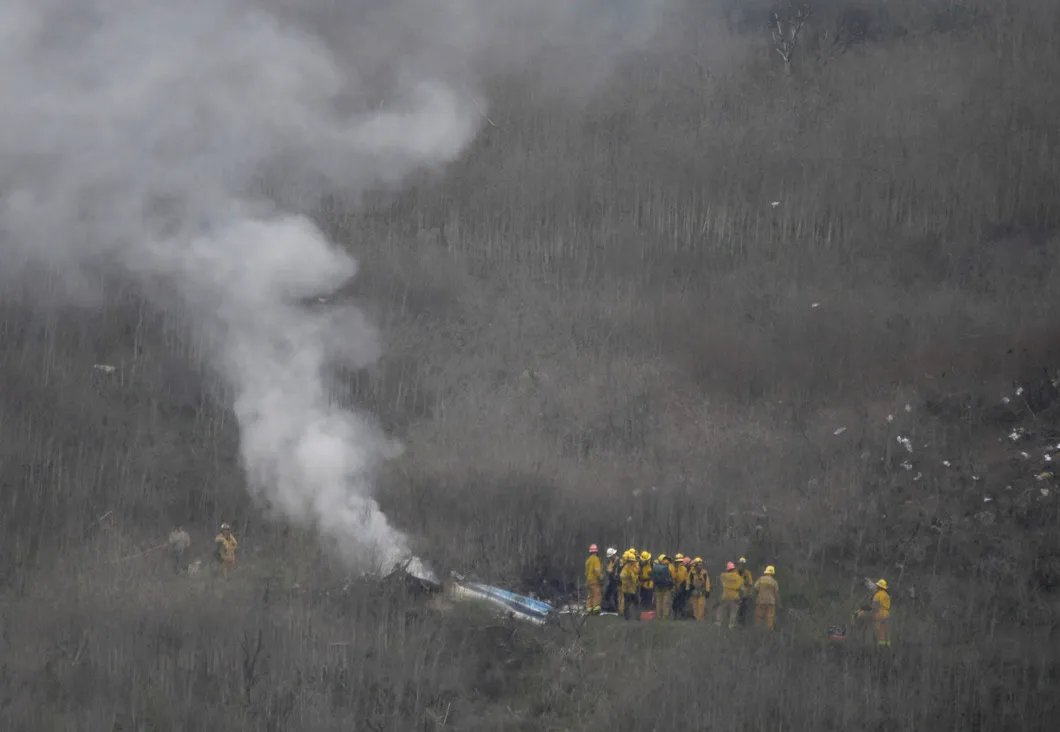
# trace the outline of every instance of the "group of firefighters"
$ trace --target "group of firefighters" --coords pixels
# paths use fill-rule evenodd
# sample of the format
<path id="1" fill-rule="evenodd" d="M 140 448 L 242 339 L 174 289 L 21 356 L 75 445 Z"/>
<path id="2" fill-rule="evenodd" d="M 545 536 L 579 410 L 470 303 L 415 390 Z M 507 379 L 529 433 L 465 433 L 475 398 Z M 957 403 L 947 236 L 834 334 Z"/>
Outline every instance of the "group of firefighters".
<path id="1" fill-rule="evenodd" d="M 608 548 L 602 560 L 597 544 L 591 544 L 585 564 L 585 579 L 587 588 L 586 611 L 590 614 L 613 612 L 629 620 L 644 612 L 658 620 L 691 618 L 703 622 L 707 617 L 707 601 L 712 592 L 711 577 L 701 557 L 690 558 L 678 552 L 672 557 L 662 553 L 654 557 L 646 550 L 639 551 L 632 547 L 619 554 L 615 548 Z M 762 575 L 756 580 L 748 567 L 746 558 L 741 556 L 737 562 L 729 561 L 718 579 L 722 591 L 714 609 L 714 623 L 731 629 L 750 620 L 753 605 L 753 622 L 756 627 L 771 631 L 775 628 L 776 614 L 781 598 L 774 565 L 766 566 Z M 871 619 L 877 643 L 882 646 L 890 646 L 889 623 L 891 601 L 886 580 L 881 578 L 875 584 L 871 604 L 859 611 L 858 619 Z"/>
<path id="2" fill-rule="evenodd" d="M 181 526 L 177 526 L 170 534 L 166 543 L 158 546 L 168 546 L 174 572 L 193 574 L 201 562 L 188 562 L 191 544 L 191 535 Z M 214 539 L 214 549 L 213 556 L 217 569 L 222 575 L 227 576 L 235 567 L 238 542 L 232 531 L 231 526 L 228 522 L 222 522 L 218 533 Z"/>

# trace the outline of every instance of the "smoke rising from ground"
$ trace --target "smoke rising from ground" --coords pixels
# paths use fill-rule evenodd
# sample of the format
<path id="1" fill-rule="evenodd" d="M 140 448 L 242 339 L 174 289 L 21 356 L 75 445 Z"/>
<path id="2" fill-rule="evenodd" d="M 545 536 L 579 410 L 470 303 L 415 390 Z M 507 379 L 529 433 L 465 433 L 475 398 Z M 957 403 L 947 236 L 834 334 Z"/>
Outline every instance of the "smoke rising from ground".
<path id="1" fill-rule="evenodd" d="M 570 80 L 594 80 L 619 51 L 643 40 L 650 29 L 649 3 L 494 0 L 384 0 L 337 3 L 332 0 L 157 0 L 8 0 L 0 9 L 0 284 L 10 286 L 26 263 L 58 270 L 72 284 L 85 272 L 130 279 L 159 306 L 184 317 L 214 345 L 209 363 L 232 389 L 248 483 L 261 499 L 287 518 L 316 528 L 336 542 L 346 557 L 388 561 L 409 551 L 405 538 L 388 523 L 371 496 L 372 467 L 395 449 L 370 423 L 333 403 L 323 375 L 337 353 L 351 365 L 367 364 L 379 354 L 375 333 L 355 309 L 307 309 L 304 300 L 334 290 L 356 273 L 355 260 L 324 236 L 299 206 L 332 189 L 355 195 L 371 185 L 397 185 L 413 170 L 443 164 L 457 156 L 475 135 L 487 106 L 481 84 L 491 74 L 508 72 L 547 59 Z M 264 196 L 275 182 L 287 194 Z"/>

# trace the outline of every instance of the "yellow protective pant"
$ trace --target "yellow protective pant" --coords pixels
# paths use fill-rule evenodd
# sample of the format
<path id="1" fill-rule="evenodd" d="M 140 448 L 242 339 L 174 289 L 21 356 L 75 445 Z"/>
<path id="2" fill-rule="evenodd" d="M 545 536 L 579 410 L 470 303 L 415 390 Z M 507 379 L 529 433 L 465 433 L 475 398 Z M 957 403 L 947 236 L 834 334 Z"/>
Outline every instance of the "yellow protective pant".
<path id="1" fill-rule="evenodd" d="M 671 619 L 672 613 L 673 589 L 655 589 L 655 600 L 656 620 L 667 620 Z"/>
<path id="2" fill-rule="evenodd" d="M 715 625 L 721 626 L 724 623 L 727 627 L 731 629 L 735 627 L 737 620 L 739 608 L 739 598 L 728 600 L 722 600 L 717 607 L 715 617 Z"/>
<path id="3" fill-rule="evenodd" d="M 602 599 L 602 584 L 598 582 L 588 584 L 588 596 L 586 602 L 586 611 L 589 613 L 599 613 Z"/>
<path id="4" fill-rule="evenodd" d="M 874 633 L 878 646 L 890 646 L 889 617 L 877 617 L 873 618 Z"/>
<path id="5" fill-rule="evenodd" d="M 692 600 L 692 611 L 694 619 L 698 621 L 703 621 L 706 617 L 706 609 L 707 599 L 705 595 L 693 595 Z"/>
<path id="6" fill-rule="evenodd" d="M 776 610 L 776 606 L 772 604 L 756 604 L 755 608 L 754 617 L 755 627 L 764 628 L 771 631 L 775 629 Z"/>

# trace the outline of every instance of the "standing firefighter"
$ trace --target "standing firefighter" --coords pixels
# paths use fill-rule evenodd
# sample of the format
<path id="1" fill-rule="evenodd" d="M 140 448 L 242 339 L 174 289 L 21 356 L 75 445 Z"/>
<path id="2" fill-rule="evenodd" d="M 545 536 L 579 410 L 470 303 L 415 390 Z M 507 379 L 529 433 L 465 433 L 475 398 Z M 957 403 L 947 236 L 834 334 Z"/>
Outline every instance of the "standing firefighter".
<path id="1" fill-rule="evenodd" d="M 652 608 L 654 603 L 653 592 L 653 584 L 651 579 L 652 561 L 652 555 L 645 550 L 640 553 L 639 578 L 640 600 L 640 607 L 645 610 Z"/>
<path id="2" fill-rule="evenodd" d="M 779 586 L 775 578 L 775 567 L 769 564 L 762 575 L 753 586 L 753 594 L 755 602 L 754 621 L 756 627 L 763 628 L 771 631 L 775 628 L 776 610 L 780 602 L 780 595 Z"/>
<path id="3" fill-rule="evenodd" d="M 670 559 L 664 554 L 660 554 L 651 569 L 651 579 L 654 585 L 654 592 L 656 620 L 670 620 L 672 613 L 674 578 L 675 571 Z"/>
<path id="4" fill-rule="evenodd" d="M 675 618 L 682 618 L 688 616 L 688 600 L 691 594 L 691 577 L 690 570 L 691 558 L 679 554 L 675 557 L 674 570 L 674 577 L 675 583 L 673 601 L 673 614 Z"/>
<path id="5" fill-rule="evenodd" d="M 222 572 L 226 575 L 235 567 L 238 542 L 233 534 L 229 523 L 223 522 L 220 527 L 220 533 L 214 538 L 215 548 L 215 557 Z"/>
<path id="6" fill-rule="evenodd" d="M 589 555 L 585 562 L 585 577 L 587 588 L 586 612 L 590 614 L 599 614 L 601 610 L 603 571 L 602 563 L 598 555 L 598 548 L 596 544 L 591 544 L 589 548 Z"/>
<path id="7" fill-rule="evenodd" d="M 726 566 L 726 571 L 721 574 L 719 579 L 722 586 L 723 593 L 716 611 L 715 624 L 720 626 L 724 623 L 730 630 L 736 626 L 740 600 L 743 589 L 743 578 L 737 571 L 734 563 L 730 561 Z"/>
<path id="8" fill-rule="evenodd" d="M 620 580 L 620 586 L 619 611 L 627 621 L 631 618 L 637 606 L 640 572 L 640 566 L 635 551 L 631 549 L 624 554 L 622 566 L 619 574 Z"/>
<path id="9" fill-rule="evenodd" d="M 167 542 L 174 572 L 179 574 L 185 570 L 187 566 L 187 553 L 191 543 L 191 538 L 187 531 L 181 526 L 178 526 L 169 534 Z"/>
<path id="10" fill-rule="evenodd" d="M 706 618 L 706 604 L 711 591 L 711 584 L 709 574 L 704 565 L 702 558 L 698 557 L 691 562 L 691 591 L 692 613 L 695 620 L 702 621 Z"/>
<path id="11" fill-rule="evenodd" d="M 738 619 L 741 625 L 746 625 L 750 623 L 751 615 L 752 591 L 754 584 L 754 580 L 751 572 L 747 566 L 747 558 L 742 556 L 738 559 L 737 566 L 737 570 L 743 582 L 739 604 Z"/>
<path id="12" fill-rule="evenodd" d="M 889 594 L 887 581 L 881 577 L 876 583 L 877 589 L 872 598 L 872 616 L 875 636 L 878 647 L 890 647 L 891 643 L 890 639 L 889 622 L 891 603 L 891 598 Z"/>
<path id="13" fill-rule="evenodd" d="M 605 587 L 603 596 L 602 609 L 608 612 L 619 612 L 619 592 L 621 561 L 614 547 L 609 547 L 606 551 L 605 576 Z"/>

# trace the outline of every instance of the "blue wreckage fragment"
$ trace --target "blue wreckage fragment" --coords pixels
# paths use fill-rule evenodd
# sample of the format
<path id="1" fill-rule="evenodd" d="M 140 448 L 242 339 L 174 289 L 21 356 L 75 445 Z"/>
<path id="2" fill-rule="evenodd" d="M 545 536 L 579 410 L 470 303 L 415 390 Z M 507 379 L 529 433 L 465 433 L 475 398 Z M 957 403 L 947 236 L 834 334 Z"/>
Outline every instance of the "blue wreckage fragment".
<path id="1" fill-rule="evenodd" d="M 455 596 L 487 602 L 506 612 L 516 618 L 537 624 L 545 623 L 553 609 L 550 604 L 530 597 L 521 595 L 493 586 L 477 583 L 457 580 L 452 585 L 452 591 Z"/>

